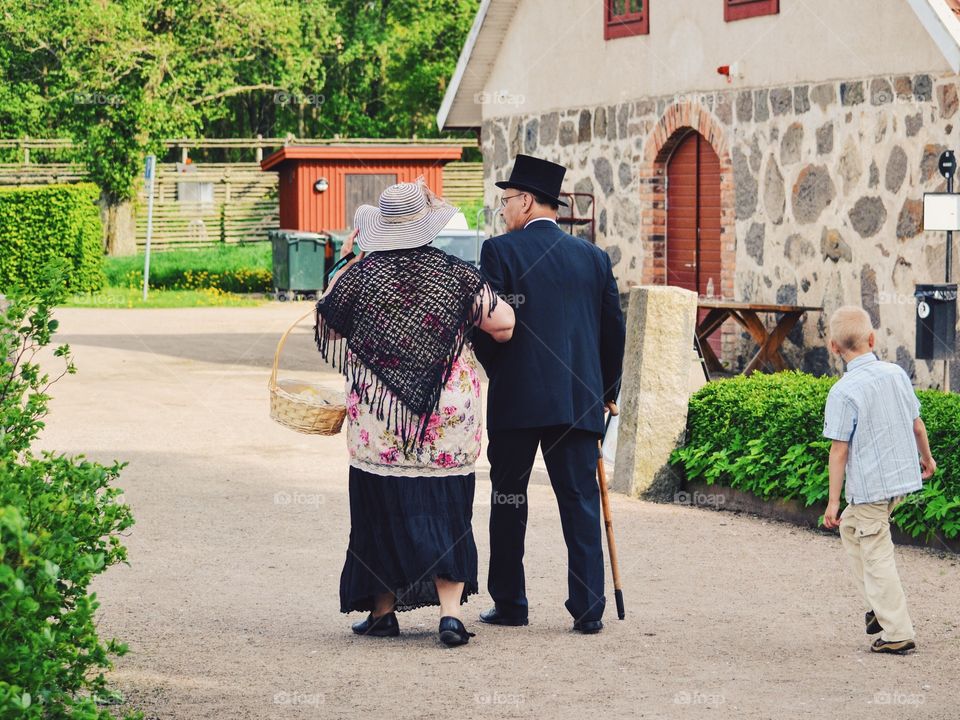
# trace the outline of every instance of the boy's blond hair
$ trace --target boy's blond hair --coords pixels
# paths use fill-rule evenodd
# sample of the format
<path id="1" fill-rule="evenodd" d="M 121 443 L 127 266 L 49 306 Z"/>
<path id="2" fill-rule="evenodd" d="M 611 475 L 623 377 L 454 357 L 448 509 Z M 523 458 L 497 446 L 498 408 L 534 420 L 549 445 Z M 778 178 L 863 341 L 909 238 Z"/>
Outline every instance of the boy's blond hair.
<path id="1" fill-rule="evenodd" d="M 861 307 L 849 305 L 837 309 L 832 315 L 829 321 L 829 327 L 830 339 L 836 343 L 843 351 L 850 351 L 860 349 L 867 346 L 869 337 L 873 331 L 872 323 L 867 312 Z"/>

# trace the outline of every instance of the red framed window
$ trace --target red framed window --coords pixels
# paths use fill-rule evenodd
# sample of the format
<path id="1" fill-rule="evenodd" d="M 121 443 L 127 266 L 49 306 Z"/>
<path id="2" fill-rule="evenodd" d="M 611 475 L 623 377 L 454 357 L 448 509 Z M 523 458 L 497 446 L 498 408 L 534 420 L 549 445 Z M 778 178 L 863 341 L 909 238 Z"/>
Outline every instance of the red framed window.
<path id="1" fill-rule="evenodd" d="M 774 15 L 779 13 L 779 0 L 724 0 L 724 18 L 727 22 L 767 15 Z"/>
<path id="2" fill-rule="evenodd" d="M 649 34 L 649 0 L 605 0 L 604 4 L 605 12 L 604 39 L 608 40 L 628 36 Z"/>

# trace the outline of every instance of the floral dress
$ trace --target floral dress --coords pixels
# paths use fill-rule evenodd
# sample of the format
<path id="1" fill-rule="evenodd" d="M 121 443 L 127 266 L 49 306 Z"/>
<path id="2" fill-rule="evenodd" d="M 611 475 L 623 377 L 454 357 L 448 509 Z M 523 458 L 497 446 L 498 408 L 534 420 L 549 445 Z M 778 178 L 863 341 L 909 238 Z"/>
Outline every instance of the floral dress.
<path id="1" fill-rule="evenodd" d="M 408 456 L 404 455 L 401 434 L 392 424 L 388 430 L 386 419 L 378 420 L 375 413 L 362 401 L 359 393 L 352 391 L 350 380 L 346 384 L 347 427 L 346 434 L 351 466 L 376 475 L 387 476 L 448 476 L 472 473 L 480 451 L 482 432 L 482 412 L 479 376 L 475 356 L 470 346 L 466 345 L 453 365 L 450 376 L 441 393 L 439 411 L 429 417 L 424 443 L 415 446 Z"/>

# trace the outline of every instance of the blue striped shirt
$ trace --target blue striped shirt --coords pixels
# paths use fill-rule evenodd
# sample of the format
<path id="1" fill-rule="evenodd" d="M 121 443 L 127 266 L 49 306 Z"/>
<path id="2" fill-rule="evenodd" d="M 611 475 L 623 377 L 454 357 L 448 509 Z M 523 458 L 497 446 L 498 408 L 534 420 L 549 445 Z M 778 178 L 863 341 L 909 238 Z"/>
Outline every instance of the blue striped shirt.
<path id="1" fill-rule="evenodd" d="M 917 447 L 913 429 L 914 420 L 920 415 L 920 404 L 906 372 L 895 364 L 880 361 L 873 353 L 866 353 L 850 361 L 844 375 L 830 390 L 825 409 L 824 437 L 850 443 L 846 472 L 846 501 L 851 504 L 878 502 L 922 489 L 922 481 Z"/>

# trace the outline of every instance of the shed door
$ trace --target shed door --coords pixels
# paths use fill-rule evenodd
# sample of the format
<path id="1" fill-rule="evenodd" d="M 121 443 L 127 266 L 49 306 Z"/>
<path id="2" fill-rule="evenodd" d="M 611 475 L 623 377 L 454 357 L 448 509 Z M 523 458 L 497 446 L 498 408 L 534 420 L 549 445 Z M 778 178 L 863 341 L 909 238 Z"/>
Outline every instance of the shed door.
<path id="1" fill-rule="evenodd" d="M 711 279 L 714 296 L 721 297 L 721 258 L 720 165 L 719 157 L 705 138 L 697 132 L 691 132 L 675 150 L 669 161 L 667 172 L 667 284 L 682 287 L 706 296 Z M 710 343 L 716 353 L 720 352 L 720 332 L 711 336 Z"/>
<path id="2" fill-rule="evenodd" d="M 364 204 L 377 205 L 379 197 L 383 190 L 392 185 L 397 183 L 397 174 L 346 174 L 345 179 L 345 224 L 352 229 L 355 211 L 359 206 Z"/>

